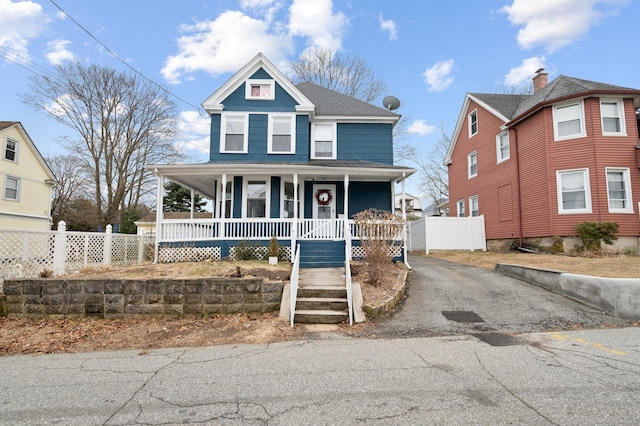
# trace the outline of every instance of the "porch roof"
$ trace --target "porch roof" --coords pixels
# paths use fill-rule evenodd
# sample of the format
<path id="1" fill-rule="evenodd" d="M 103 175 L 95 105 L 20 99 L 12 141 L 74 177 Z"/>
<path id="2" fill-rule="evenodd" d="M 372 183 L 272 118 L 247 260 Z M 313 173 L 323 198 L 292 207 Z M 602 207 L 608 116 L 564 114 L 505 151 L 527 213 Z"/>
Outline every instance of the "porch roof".
<path id="1" fill-rule="evenodd" d="M 391 182 L 408 177 L 417 171 L 414 168 L 361 161 L 319 160 L 312 160 L 306 163 L 228 163 L 212 162 L 197 164 L 146 165 L 145 168 L 152 170 L 156 175 L 161 175 L 170 180 L 192 189 L 205 197 L 214 198 L 216 189 L 214 183 L 216 179 L 221 179 L 222 175 L 289 176 L 297 174 L 299 179 L 313 179 L 330 181 L 342 180 L 346 174 L 360 181 L 386 181 Z"/>

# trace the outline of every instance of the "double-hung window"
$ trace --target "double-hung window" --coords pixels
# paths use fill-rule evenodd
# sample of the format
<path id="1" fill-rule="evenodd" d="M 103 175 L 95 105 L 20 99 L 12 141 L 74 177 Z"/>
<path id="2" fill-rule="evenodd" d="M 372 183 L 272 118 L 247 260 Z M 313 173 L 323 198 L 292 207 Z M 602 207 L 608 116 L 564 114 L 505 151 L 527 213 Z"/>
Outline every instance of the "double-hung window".
<path id="1" fill-rule="evenodd" d="M 499 134 L 496 138 L 496 147 L 497 163 L 500 163 L 510 158 L 510 150 L 509 133 L 510 132 L 506 131 Z"/>
<path id="2" fill-rule="evenodd" d="M 294 188 L 294 184 L 291 182 L 284 182 L 283 213 L 283 218 L 293 218 L 294 216 L 295 199 Z M 300 214 L 299 203 L 298 199 L 298 214 Z"/>
<path id="3" fill-rule="evenodd" d="M 16 177 L 8 176 L 5 177 L 4 194 L 4 199 L 15 201 L 19 201 L 20 183 L 20 179 Z"/>
<path id="4" fill-rule="evenodd" d="M 5 148 L 4 159 L 9 161 L 16 162 L 17 162 L 17 157 L 18 143 L 17 141 L 10 138 L 6 138 L 5 143 Z"/>
<path id="5" fill-rule="evenodd" d="M 463 200 L 458 200 L 457 203 L 457 216 L 460 217 L 465 217 L 466 212 L 465 211 L 465 201 Z"/>
<path id="6" fill-rule="evenodd" d="M 245 98 L 248 100 L 275 100 L 275 84 L 274 80 L 264 79 L 250 79 L 245 82 Z"/>
<path id="7" fill-rule="evenodd" d="M 266 180 L 249 180 L 246 184 L 246 213 L 245 217 L 252 218 L 263 218 L 267 217 L 267 211 L 268 205 L 267 200 L 268 186 Z"/>
<path id="8" fill-rule="evenodd" d="M 220 153 L 248 153 L 248 114 L 223 114 L 221 118 L 221 130 Z"/>
<path id="9" fill-rule="evenodd" d="M 624 105 L 622 100 L 600 99 L 600 108 L 602 124 L 602 134 L 605 136 L 626 136 L 626 127 L 624 117 Z"/>
<path id="10" fill-rule="evenodd" d="M 476 195 L 469 198 L 470 214 L 470 216 L 476 217 L 479 216 L 478 196 Z"/>
<path id="11" fill-rule="evenodd" d="M 468 178 L 471 178 L 477 176 L 477 153 L 478 152 L 474 151 L 472 153 L 468 154 Z"/>
<path id="12" fill-rule="evenodd" d="M 471 137 L 478 133 L 478 122 L 477 109 L 474 109 L 468 116 L 469 137 Z"/>
<path id="13" fill-rule="evenodd" d="M 561 140 L 582 137 L 586 136 L 583 103 L 582 101 L 554 106 L 553 109 L 554 134 L 555 140 Z"/>
<path id="14" fill-rule="evenodd" d="M 295 115 L 289 114 L 283 115 L 269 114 L 268 147 L 268 154 L 295 154 Z"/>
<path id="15" fill-rule="evenodd" d="M 312 135 L 311 158 L 314 159 L 336 159 L 336 139 L 337 127 L 336 123 L 314 123 L 312 127 Z"/>
<path id="16" fill-rule="evenodd" d="M 589 169 L 578 169 L 576 170 L 556 171 L 557 185 L 558 211 L 561 214 L 592 213 L 589 176 Z"/>
<path id="17" fill-rule="evenodd" d="M 608 208 L 610 213 L 633 213 L 631 189 L 630 172 L 628 168 L 606 168 L 608 202 Z"/>

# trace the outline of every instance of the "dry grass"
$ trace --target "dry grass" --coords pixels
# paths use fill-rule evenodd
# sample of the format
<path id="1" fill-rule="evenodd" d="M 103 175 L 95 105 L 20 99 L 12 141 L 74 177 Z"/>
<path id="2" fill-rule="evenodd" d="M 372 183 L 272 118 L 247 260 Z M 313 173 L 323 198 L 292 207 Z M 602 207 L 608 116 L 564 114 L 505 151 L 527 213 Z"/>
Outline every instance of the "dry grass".
<path id="1" fill-rule="evenodd" d="M 437 252 L 428 254 L 429 256 L 493 270 L 497 263 L 513 264 L 572 273 L 612 278 L 640 278 L 640 257 L 623 255 L 594 257 L 523 253 L 507 252 Z"/>

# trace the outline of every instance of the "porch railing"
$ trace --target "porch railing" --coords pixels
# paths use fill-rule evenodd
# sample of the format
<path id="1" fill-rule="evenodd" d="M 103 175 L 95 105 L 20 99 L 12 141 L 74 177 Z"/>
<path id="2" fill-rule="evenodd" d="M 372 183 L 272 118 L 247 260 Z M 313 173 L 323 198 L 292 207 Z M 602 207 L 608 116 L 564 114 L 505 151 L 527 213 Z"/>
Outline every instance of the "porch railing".
<path id="1" fill-rule="evenodd" d="M 297 295 L 299 280 L 300 256 L 300 245 L 296 246 L 295 253 L 292 271 L 290 278 L 290 324 L 292 328 L 294 326 L 295 312 L 297 299 Z"/>

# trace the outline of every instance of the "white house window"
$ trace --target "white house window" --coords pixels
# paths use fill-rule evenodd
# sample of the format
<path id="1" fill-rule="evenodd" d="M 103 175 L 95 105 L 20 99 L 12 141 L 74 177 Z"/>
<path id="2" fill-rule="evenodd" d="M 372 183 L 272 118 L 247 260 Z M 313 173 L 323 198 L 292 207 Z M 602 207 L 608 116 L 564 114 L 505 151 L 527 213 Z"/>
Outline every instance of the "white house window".
<path id="1" fill-rule="evenodd" d="M 312 148 L 311 157 L 313 159 L 336 159 L 336 123 L 314 123 L 312 127 L 312 143 L 311 150 Z"/>
<path id="2" fill-rule="evenodd" d="M 470 137 L 474 135 L 478 132 L 478 127 L 477 110 L 473 110 L 468 116 L 469 136 Z"/>
<path id="3" fill-rule="evenodd" d="M 224 206 L 225 210 L 224 210 L 226 219 L 227 218 L 231 218 L 232 216 L 233 200 L 233 182 L 231 181 L 226 183 L 226 186 L 224 196 Z"/>
<path id="4" fill-rule="evenodd" d="M 615 168 L 606 168 L 607 183 L 608 205 L 610 213 L 633 213 L 631 190 L 630 172 L 628 168 L 623 168 L 619 169 Z"/>
<path id="5" fill-rule="evenodd" d="M 15 177 L 10 176 L 6 176 L 5 181 L 4 194 L 4 198 L 8 200 L 18 201 L 19 199 L 20 179 Z"/>
<path id="6" fill-rule="evenodd" d="M 5 147 L 5 152 L 4 159 L 9 161 L 16 162 L 17 160 L 17 156 L 18 142 L 15 140 L 8 138 L 6 138 Z"/>
<path id="7" fill-rule="evenodd" d="M 294 218 L 294 208 L 295 204 L 294 195 L 294 186 L 292 182 L 284 182 L 284 186 L 283 209 L 283 218 Z M 298 212 L 300 211 L 298 207 Z"/>
<path id="8" fill-rule="evenodd" d="M 602 125 L 602 133 L 606 136 L 626 136 L 626 129 L 624 117 L 624 109 L 622 100 L 613 100 L 601 99 L 600 106 Z"/>
<path id="9" fill-rule="evenodd" d="M 589 169 L 580 169 L 578 170 L 556 171 L 557 182 L 558 210 L 560 214 L 592 213 L 589 177 Z"/>
<path id="10" fill-rule="evenodd" d="M 554 105 L 553 110 L 554 132 L 555 140 L 560 140 L 586 136 L 584 124 L 584 120 L 583 101 L 555 106 Z"/>
<path id="11" fill-rule="evenodd" d="M 497 163 L 502 162 L 510 158 L 510 152 L 509 131 L 504 132 L 499 134 L 496 138 L 496 145 Z"/>
<path id="12" fill-rule="evenodd" d="M 248 100 L 275 100 L 275 84 L 274 80 L 262 79 L 251 79 L 246 81 L 245 86 L 245 98 Z"/>
<path id="13" fill-rule="evenodd" d="M 291 154 L 295 153 L 295 115 L 269 115 L 269 128 L 268 133 L 269 137 L 268 142 L 268 154 Z"/>
<path id="14" fill-rule="evenodd" d="M 268 190 L 267 182 L 263 180 L 258 181 L 258 180 L 253 181 L 249 180 L 246 185 L 246 217 L 252 217 L 263 218 L 267 217 L 267 188 Z"/>
<path id="15" fill-rule="evenodd" d="M 457 216 L 460 217 L 465 217 L 466 214 L 465 209 L 465 204 L 464 200 L 458 200 L 457 203 Z"/>
<path id="16" fill-rule="evenodd" d="M 475 151 L 468 155 L 468 178 L 471 178 L 477 176 L 477 152 Z"/>
<path id="17" fill-rule="evenodd" d="M 223 114 L 221 120 L 221 132 L 220 153 L 247 153 L 248 145 L 248 114 Z"/>
<path id="18" fill-rule="evenodd" d="M 476 195 L 469 198 L 470 211 L 470 215 L 474 217 L 475 217 L 479 216 L 478 197 L 477 195 Z"/>

